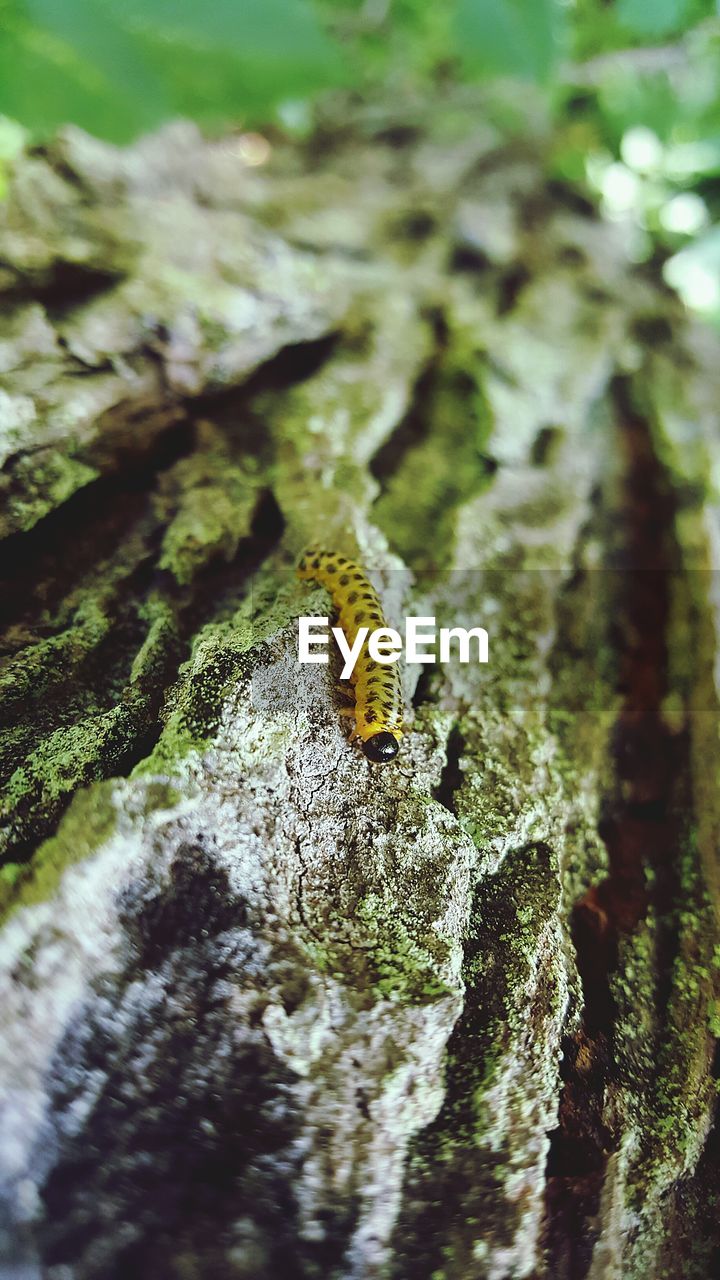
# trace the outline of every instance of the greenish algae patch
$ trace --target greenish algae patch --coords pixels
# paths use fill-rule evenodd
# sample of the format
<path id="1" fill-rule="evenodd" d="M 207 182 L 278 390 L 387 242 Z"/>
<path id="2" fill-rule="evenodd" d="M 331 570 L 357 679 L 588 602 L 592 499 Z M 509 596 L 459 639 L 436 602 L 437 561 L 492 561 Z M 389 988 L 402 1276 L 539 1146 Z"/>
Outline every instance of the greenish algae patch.
<path id="1" fill-rule="evenodd" d="M 299 614 L 300 588 L 294 574 L 289 572 L 281 576 L 264 573 L 254 580 L 248 595 L 231 619 L 203 627 L 194 639 L 190 659 L 180 667 L 179 678 L 169 694 L 163 714 L 164 728 L 156 747 L 133 771 L 132 777 L 161 772 L 172 772 L 186 756 L 207 746 L 219 723 L 224 702 L 231 687 L 251 675 L 258 664 L 257 648 L 286 627 L 289 621 Z"/>
<path id="2" fill-rule="evenodd" d="M 52 510 L 63 503 L 75 492 L 97 478 L 99 473 L 96 469 L 56 449 L 47 448 L 19 458 L 12 469 L 13 484 L 23 496 L 9 496 L 5 513 L 0 519 L 0 538 L 15 532 L 28 530 Z"/>
<path id="3" fill-rule="evenodd" d="M 24 648 L 19 654 L 5 662 L 0 672 L 0 706 L 8 707 L 28 698 L 37 697 L 39 691 L 64 681 L 73 676 L 79 666 L 110 632 L 113 622 L 97 601 L 85 601 L 76 614 L 72 626 L 56 635 L 48 637 Z"/>
<path id="4" fill-rule="evenodd" d="M 174 605 L 155 591 L 118 619 L 114 598 L 115 583 L 106 588 L 104 580 L 98 595 L 84 595 L 73 615 L 72 625 L 59 635 L 38 642 L 6 662 L 0 680 L 0 698 L 11 704 L 22 702 L 20 722 L 7 733 L 0 760 L 4 775 L 0 813 L 0 849 L 19 858 L 18 845 L 26 848 L 50 834 L 63 807 L 78 787 L 126 770 L 129 756 L 141 747 L 154 724 L 160 693 L 175 671 L 179 655 L 179 634 Z"/>
<path id="5" fill-rule="evenodd" d="M 310 941 L 307 945 L 313 960 L 321 972 L 330 974 L 366 998 L 368 1007 L 380 999 L 412 1004 L 428 1003 L 454 993 L 441 976 L 441 970 L 449 955 L 449 947 L 438 935 L 428 930 L 424 933 L 409 928 L 392 895 L 373 892 L 361 898 L 354 911 L 354 919 L 357 923 L 358 942 L 322 942 Z"/>
<path id="6" fill-rule="evenodd" d="M 53 894 L 66 868 L 88 857 L 111 837 L 116 827 L 117 815 L 113 799 L 116 783 L 108 779 L 78 793 L 63 818 L 56 834 L 41 845 L 30 864 L 10 864 L 0 869 L 0 921 L 7 919 L 15 910 L 49 899 Z"/>
<path id="7" fill-rule="evenodd" d="M 390 544 L 413 570 L 432 569 L 448 562 L 454 541 L 457 508 L 488 486 L 491 472 L 484 450 L 491 431 L 492 422 L 489 406 L 482 386 L 480 356 L 465 334 L 455 340 L 427 381 L 426 395 L 413 408 L 405 430 L 409 444 L 396 466 L 389 462 L 390 471 L 383 492 L 373 508 L 373 519 L 386 535 Z"/>
<path id="8" fill-rule="evenodd" d="M 679 909 L 676 914 L 677 948 L 670 977 L 670 991 L 659 1044 L 657 1072 L 651 1092 L 649 1117 L 642 1134 L 640 1167 L 636 1175 L 636 1185 L 646 1194 L 649 1180 L 663 1186 L 672 1177 L 693 1167 L 701 1151 L 709 1112 L 713 1102 L 714 1083 L 710 1071 L 712 1052 L 710 1021 L 713 1013 L 717 978 L 714 965 L 717 936 L 714 911 L 702 884 L 695 841 L 689 838 L 681 858 Z"/>
<path id="9" fill-rule="evenodd" d="M 98 715 L 90 715 L 77 723 L 55 729 L 39 742 L 8 779 L 0 807 L 0 819 L 3 825 L 0 835 L 0 850 L 10 848 L 17 842 L 23 843 L 46 834 L 49 826 L 63 805 L 77 788 L 100 779 L 103 773 L 117 773 L 129 749 L 147 720 L 146 700 L 140 693 L 131 694 L 117 705 Z"/>
<path id="10" fill-rule="evenodd" d="M 558 744 L 553 766 L 564 781 L 569 796 L 576 794 L 581 775 L 610 780 L 609 746 L 611 734 L 619 713 L 620 697 L 617 691 L 617 657 L 609 642 L 607 620 L 612 617 L 612 600 L 608 573 L 590 570 L 578 574 L 562 595 L 559 606 L 559 638 L 551 655 L 552 693 L 548 709 L 548 726 Z"/>
<path id="11" fill-rule="evenodd" d="M 534 1032 L 528 1024 L 527 987 L 537 965 L 539 938 L 557 911 L 560 894 L 559 874 L 554 853 L 541 843 L 509 855 L 496 875 L 483 878 L 475 890 L 466 945 L 463 975 L 467 990 L 465 1010 L 449 1044 L 448 1115 L 441 1142 L 461 1146 L 481 1140 L 492 1117 L 486 1113 L 486 1095 L 490 1087 L 500 1081 L 507 1052 L 511 1052 L 514 1039 Z"/>
<path id="12" fill-rule="evenodd" d="M 482 881 L 475 898 L 479 918 L 471 933 L 464 972 L 469 999 L 482 995 L 487 1017 L 484 1036 L 486 1046 L 472 1090 L 473 1110 L 480 1130 L 492 1122 L 492 1115 L 486 1114 L 485 1097 L 488 1089 L 498 1078 L 505 1054 L 516 1037 L 522 1037 L 528 1030 L 528 1013 L 525 1002 L 525 993 L 537 963 L 540 935 L 556 914 L 560 896 L 559 870 L 553 852 L 544 844 L 530 846 L 509 858 L 500 871 L 489 883 Z M 554 989 L 548 992 L 552 1009 L 557 1013 Z"/>
<path id="13" fill-rule="evenodd" d="M 525 1143 L 533 1150 L 539 1121 L 538 1098 L 554 1091 L 558 1048 L 548 1027 L 559 1027 L 565 998 L 554 952 L 543 939 L 548 926 L 556 917 L 561 890 L 556 855 L 546 844 L 535 844 L 509 854 L 496 875 L 482 877 L 474 891 L 463 971 L 466 988 L 465 1006 L 448 1043 L 445 1100 L 436 1120 L 418 1136 L 411 1151 L 406 1212 L 398 1224 L 395 1243 L 408 1275 L 420 1267 L 429 1274 L 479 1275 L 477 1241 L 513 1242 L 521 1213 L 511 1186 L 519 1171 L 535 1158 L 525 1152 Z"/>
<path id="14" fill-rule="evenodd" d="M 138 616 L 148 629 L 132 663 L 129 679 L 130 686 L 136 686 L 151 695 L 165 684 L 168 674 L 170 663 L 177 660 L 180 642 L 180 635 L 175 608 L 171 602 L 158 593 L 153 592 L 139 605 Z"/>
<path id="15" fill-rule="evenodd" d="M 249 536 L 257 504 L 260 482 L 254 457 L 239 462 L 234 459 L 220 432 L 208 424 L 198 424 L 199 448 L 195 453 L 177 463 L 162 479 L 157 505 L 167 522 L 158 565 L 170 572 L 181 586 L 189 585 L 209 562 L 219 555 L 229 562 L 236 553 L 241 539 Z"/>
<path id="16" fill-rule="evenodd" d="M 219 721 L 225 693 L 231 681 L 241 676 L 248 648 L 241 633 L 234 634 L 230 623 L 208 625 L 196 637 L 191 658 L 180 667 L 178 680 L 169 693 L 163 713 L 164 726 L 160 739 L 152 752 L 135 767 L 131 777 L 173 770 L 184 757 L 208 744 Z"/>

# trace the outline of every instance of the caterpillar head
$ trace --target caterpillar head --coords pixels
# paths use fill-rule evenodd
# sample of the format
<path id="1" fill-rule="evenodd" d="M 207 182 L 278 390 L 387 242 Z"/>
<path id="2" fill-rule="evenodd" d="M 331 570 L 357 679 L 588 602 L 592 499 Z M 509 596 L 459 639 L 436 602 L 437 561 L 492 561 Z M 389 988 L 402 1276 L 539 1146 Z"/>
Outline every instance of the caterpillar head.
<path id="1" fill-rule="evenodd" d="M 398 738 L 392 733 L 387 731 L 382 731 L 373 735 L 362 743 L 362 749 L 367 759 L 374 763 L 382 763 L 389 762 L 397 755 L 399 748 Z"/>

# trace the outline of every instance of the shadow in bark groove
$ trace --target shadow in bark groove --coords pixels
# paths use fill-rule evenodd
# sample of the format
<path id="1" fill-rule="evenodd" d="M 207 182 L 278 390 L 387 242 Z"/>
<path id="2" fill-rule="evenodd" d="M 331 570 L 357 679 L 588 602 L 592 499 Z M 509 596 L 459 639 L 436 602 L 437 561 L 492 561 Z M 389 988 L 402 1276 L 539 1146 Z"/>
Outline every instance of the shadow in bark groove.
<path id="1" fill-rule="evenodd" d="M 667 637 L 672 575 L 679 572 L 680 558 L 673 531 L 675 504 L 670 486 L 654 450 L 647 424 L 632 412 L 624 383 L 617 381 L 614 388 L 624 469 L 617 510 L 604 512 L 611 549 L 608 558 L 613 616 L 609 639 L 617 664 L 617 687 L 623 698 L 611 745 L 614 775 L 598 828 L 608 851 L 609 875 L 591 887 L 574 906 L 571 924 L 584 1001 L 581 1029 L 565 1040 L 558 1128 L 552 1134 L 547 1166 L 545 1243 L 552 1280 L 584 1280 L 589 1270 L 598 1229 L 596 1221 L 609 1153 L 616 1148 L 620 1135 L 610 1132 L 603 1118 L 606 1088 L 615 1076 L 614 1033 L 616 1014 L 610 979 L 617 967 L 620 938 L 630 936 L 652 903 L 659 919 L 668 918 L 679 889 L 676 867 L 687 823 L 678 814 L 690 812 L 688 736 L 672 733 L 663 718 L 661 706 L 669 688 Z M 659 970 L 667 987 L 675 950 L 675 941 L 666 928 Z M 668 996 L 658 992 L 655 999 L 660 1014 Z M 647 869 L 653 872 L 653 891 L 648 890 Z"/>
<path id="2" fill-rule="evenodd" d="M 15 533 L 0 541 L 0 597 L 2 601 L 2 625 L 21 622 L 32 627 L 32 620 L 40 615 L 40 621 L 60 605 L 64 596 L 77 588 L 84 574 L 91 570 L 128 537 L 136 520 L 149 512 L 148 502 L 159 473 L 190 452 L 193 446 L 192 428 L 187 421 L 174 423 L 159 435 L 151 452 L 145 451 L 137 458 L 128 453 L 126 466 L 85 486 L 27 531 Z"/>
<path id="3" fill-rule="evenodd" d="M 485 450 L 492 419 L 484 391 L 485 357 L 479 349 L 465 350 L 467 339 L 449 334 L 444 321 L 435 321 L 436 344 L 432 357 L 417 382 L 408 412 L 370 463 L 372 474 L 380 482 L 381 492 L 372 509 L 373 521 L 382 529 L 390 545 L 413 571 L 430 572 L 446 566 L 453 555 L 457 510 L 487 485 L 498 466 Z"/>
<path id="4" fill-rule="evenodd" d="M 385 490 L 390 479 L 399 469 L 407 453 L 430 436 L 433 424 L 432 396 L 442 352 L 446 349 L 449 337 L 446 320 L 441 311 L 436 310 L 428 315 L 434 338 L 433 350 L 426 368 L 421 372 L 414 386 L 408 410 L 386 441 L 377 451 L 370 462 L 370 472 Z"/>
<path id="5" fill-rule="evenodd" d="M 473 1248 L 477 1239 L 491 1239 L 495 1247 L 512 1246 L 512 1227 L 504 1217 L 503 1176 L 505 1153 L 482 1141 L 483 1125 L 477 1111 L 478 1101 L 501 1069 L 502 1047 L 509 1041 L 517 1012 L 506 975 L 512 973 L 523 986 L 529 978 L 528 959 L 517 948 L 517 924 L 522 908 L 530 901 L 536 914 L 533 927 L 538 931 L 553 918 L 559 902 L 559 885 L 552 873 L 553 854 L 542 842 L 508 854 L 497 874 L 483 878 L 474 891 L 462 973 L 467 986 L 465 1005 L 448 1042 L 445 1100 L 437 1118 L 415 1139 L 409 1159 L 401 1214 L 395 1229 L 393 1276 L 398 1280 L 429 1279 L 436 1271 L 453 1279 L 482 1274 Z M 534 1005 L 542 1014 L 548 993 L 543 991 Z"/>
<path id="6" fill-rule="evenodd" d="M 128 273 L 119 267 L 102 267 L 96 264 L 58 260 L 53 265 L 45 279 L 39 282 L 27 276 L 19 277 L 13 285 L 1 293 L 4 308 L 30 301 L 44 303 L 51 318 L 56 319 L 78 306 L 105 292 Z"/>
<path id="7" fill-rule="evenodd" d="M 460 760 L 465 748 L 465 740 L 459 726 L 455 725 L 451 728 L 446 745 L 446 762 L 442 772 L 439 784 L 435 792 L 435 799 L 447 809 L 451 814 L 456 814 L 455 794 L 462 784 L 463 778 L 463 771 L 460 765 Z"/>
<path id="8" fill-rule="evenodd" d="M 164 530 L 150 523 L 146 508 L 135 522 L 143 526 L 144 539 L 139 566 L 118 583 L 116 597 L 108 605 L 114 624 L 97 645 L 91 645 L 72 672 L 73 679 L 41 680 L 40 672 L 28 691 L 12 705 L 11 731 L 5 736 L 6 749 L 0 756 L 0 779 L 7 784 L 21 764 L 25 769 L 24 789 L 14 805 L 12 832 L 3 852 L 4 862 L 27 862 L 40 840 L 52 833 L 78 786 L 110 776 L 126 776 L 155 747 L 162 729 L 160 713 L 164 698 L 200 626 L 233 613 L 255 573 L 281 537 L 284 521 L 271 492 L 260 492 L 249 538 L 242 540 L 229 564 L 216 559 L 188 587 L 181 587 L 166 573 L 155 570 L 154 560 Z M 94 748 L 85 756 L 76 755 L 53 794 L 49 792 L 47 771 L 41 762 L 32 764 L 32 752 L 69 724 L 85 726 Z M 162 602 L 163 633 L 153 662 L 142 678 L 133 677 L 133 669 L 153 622 L 147 612 L 151 601 Z M 58 744 L 58 752 L 72 749 L 72 739 Z M 219 716 L 219 705 L 208 717 Z M 113 714 L 112 724 L 101 718 Z M 95 721 L 98 733 L 90 732 Z"/>

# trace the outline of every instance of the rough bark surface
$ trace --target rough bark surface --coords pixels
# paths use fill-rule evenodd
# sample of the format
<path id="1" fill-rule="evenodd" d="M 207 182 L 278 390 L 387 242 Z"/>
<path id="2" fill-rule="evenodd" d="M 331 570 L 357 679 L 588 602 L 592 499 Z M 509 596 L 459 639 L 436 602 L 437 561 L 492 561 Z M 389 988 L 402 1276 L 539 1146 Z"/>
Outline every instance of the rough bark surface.
<path id="1" fill-rule="evenodd" d="M 689 325 L 650 267 L 635 267 L 623 227 L 604 223 L 582 196 L 546 178 L 551 137 L 514 138 L 468 102 L 327 120 L 305 145 L 277 142 L 267 167 L 249 169 L 232 138 L 210 143 L 184 123 L 120 152 L 71 129 L 19 162 L 0 220 L 0 389 L 3 777 L 0 966 L 0 1247 L 12 1274 L 66 1280 L 316 1277 L 457 1280 L 706 1277 L 718 1261 L 719 1146 L 714 1121 L 718 977 L 718 643 L 718 344 Z M 296 663 L 297 615 L 328 612 L 327 596 L 296 581 L 292 566 L 310 538 L 362 558 L 395 622 L 409 612 L 490 631 L 490 663 L 405 669 L 409 730 L 396 764 L 376 769 L 345 738 L 332 669 Z"/>

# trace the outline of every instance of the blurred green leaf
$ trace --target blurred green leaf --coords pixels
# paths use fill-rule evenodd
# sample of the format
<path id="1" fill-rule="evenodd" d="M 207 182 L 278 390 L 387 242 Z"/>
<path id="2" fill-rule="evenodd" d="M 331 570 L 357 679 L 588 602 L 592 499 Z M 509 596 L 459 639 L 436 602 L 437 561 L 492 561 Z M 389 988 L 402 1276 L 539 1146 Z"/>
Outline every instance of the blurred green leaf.
<path id="1" fill-rule="evenodd" d="M 205 10 L 192 0 L 154 0 L 150 3 L 126 0 L 122 13 L 136 35 L 157 75 L 171 86 L 178 114 L 188 114 L 205 123 L 218 123 L 264 112 L 283 99 L 306 96 L 320 89 L 344 82 L 346 75 L 339 49 L 324 33 L 307 0 L 218 0 Z"/>
<path id="2" fill-rule="evenodd" d="M 681 29 L 693 5 L 692 0 L 617 0 L 616 13 L 619 23 L 637 35 L 650 38 L 668 35 Z"/>
<path id="3" fill-rule="evenodd" d="M 127 34 L 97 0 L 70 0 L 64 9 L 48 0 L 31 0 L 26 4 L 6 4 L 2 10 L 3 28 L 0 38 L 0 112 L 20 121 L 33 132 L 43 135 L 69 120 L 115 141 L 126 141 L 136 133 L 154 125 L 171 107 L 161 88 Z"/>
<path id="4" fill-rule="evenodd" d="M 641 125 L 651 130 L 663 141 L 669 139 L 678 121 L 679 111 L 677 97 L 669 78 L 666 74 L 639 76 L 624 68 L 610 73 L 600 87 L 598 93 L 598 102 L 604 121 L 606 136 L 614 148 L 618 148 L 624 134 L 629 128 Z"/>
<path id="5" fill-rule="evenodd" d="M 548 80 L 556 63 L 566 12 L 557 0 L 459 0 L 457 14 L 457 42 L 460 55 L 467 70 L 474 74 L 508 76 L 516 76 L 539 82 Z"/>
<path id="6" fill-rule="evenodd" d="M 572 56 L 580 61 L 610 52 L 654 43 L 671 35 L 681 36 L 699 22 L 717 15 L 717 0 L 616 0 L 615 4 L 604 0 L 572 0 L 569 26 L 572 39 Z"/>
<path id="7" fill-rule="evenodd" d="M 218 0 L 205 7 L 188 0 L 126 0 L 119 6 L 108 0 L 0 0 L 0 110 L 41 135 L 68 121 L 112 140 L 123 141 L 173 115 L 188 114 L 205 123 L 229 123 L 268 112 L 283 98 L 310 95 L 318 89 L 342 82 L 345 76 L 340 50 L 324 33 L 308 0 Z"/>
<path id="8" fill-rule="evenodd" d="M 192 0 L 123 0 L 123 15 L 129 26 L 154 48 L 156 65 L 164 56 L 170 63 L 176 51 L 183 56 L 189 88 L 192 93 L 191 56 L 197 57 L 199 70 L 197 82 L 218 106 L 220 94 L 212 95 L 207 79 L 201 68 L 208 58 L 233 59 L 236 79 L 244 85 L 244 105 L 258 103 L 267 104 L 340 81 L 344 78 L 341 56 L 337 47 L 325 34 L 308 0 L 215 0 L 210 6 L 201 6 Z"/>

